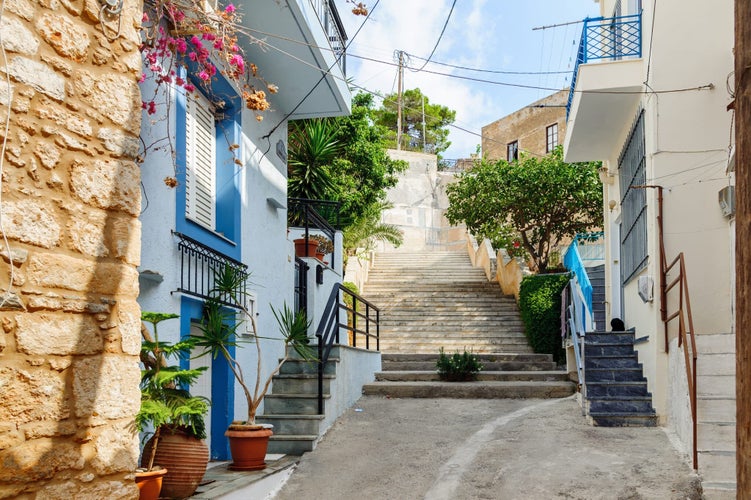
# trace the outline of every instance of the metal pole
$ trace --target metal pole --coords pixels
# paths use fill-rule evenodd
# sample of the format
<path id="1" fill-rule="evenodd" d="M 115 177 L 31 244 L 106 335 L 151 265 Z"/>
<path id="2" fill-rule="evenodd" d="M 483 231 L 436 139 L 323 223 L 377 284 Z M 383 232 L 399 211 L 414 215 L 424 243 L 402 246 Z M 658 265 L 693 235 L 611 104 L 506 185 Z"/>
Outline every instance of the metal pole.
<path id="1" fill-rule="evenodd" d="M 402 100 L 403 90 L 403 62 L 404 52 L 399 50 L 398 55 L 398 89 L 397 112 L 397 140 L 396 149 L 401 151 L 402 122 L 402 110 L 403 104 Z"/>

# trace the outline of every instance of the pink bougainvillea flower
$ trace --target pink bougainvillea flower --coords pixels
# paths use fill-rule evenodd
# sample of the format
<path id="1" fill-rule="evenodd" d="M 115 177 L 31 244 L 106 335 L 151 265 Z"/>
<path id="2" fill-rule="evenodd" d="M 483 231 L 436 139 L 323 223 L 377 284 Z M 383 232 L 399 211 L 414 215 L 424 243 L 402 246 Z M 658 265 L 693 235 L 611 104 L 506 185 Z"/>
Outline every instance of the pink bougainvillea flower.
<path id="1" fill-rule="evenodd" d="M 202 38 L 208 41 L 213 41 L 217 38 L 216 37 L 213 33 L 209 32 L 206 32 L 202 34 Z"/>
<path id="2" fill-rule="evenodd" d="M 237 66 L 238 70 L 242 71 L 244 68 L 244 60 L 242 56 L 238 54 L 236 54 L 231 57 L 229 61 L 231 65 Z"/>
<path id="3" fill-rule="evenodd" d="M 189 83 L 187 83 L 184 85 L 184 89 L 188 92 L 192 92 L 195 90 L 195 86 Z"/>
<path id="4" fill-rule="evenodd" d="M 236 7 L 231 3 L 226 6 L 225 11 L 227 14 L 231 14 L 235 12 L 236 11 Z"/>
<path id="5" fill-rule="evenodd" d="M 191 42 L 194 46 L 199 47 L 203 46 L 202 45 L 201 39 L 198 36 L 194 35 L 191 38 Z"/>
<path id="6" fill-rule="evenodd" d="M 149 21 L 149 17 L 147 12 L 144 12 L 142 18 L 142 22 L 145 23 Z"/>
<path id="7" fill-rule="evenodd" d="M 184 39 L 180 38 L 175 40 L 175 47 L 178 53 L 184 54 L 187 50 L 187 44 Z"/>
<path id="8" fill-rule="evenodd" d="M 214 49 L 221 51 L 224 47 L 224 40 L 222 39 L 217 39 L 213 45 Z"/>
<path id="9" fill-rule="evenodd" d="M 152 101 L 148 103 L 148 108 L 147 113 L 150 115 L 152 115 L 156 113 L 156 105 L 154 101 Z"/>
<path id="10" fill-rule="evenodd" d="M 207 71 L 201 71 L 198 75 L 198 76 L 201 80 L 206 81 L 210 80 L 211 77 Z"/>
<path id="11" fill-rule="evenodd" d="M 140 79 L 139 77 L 138 83 L 142 83 L 144 82 L 146 78 L 146 74 L 144 73 L 142 73 Z"/>

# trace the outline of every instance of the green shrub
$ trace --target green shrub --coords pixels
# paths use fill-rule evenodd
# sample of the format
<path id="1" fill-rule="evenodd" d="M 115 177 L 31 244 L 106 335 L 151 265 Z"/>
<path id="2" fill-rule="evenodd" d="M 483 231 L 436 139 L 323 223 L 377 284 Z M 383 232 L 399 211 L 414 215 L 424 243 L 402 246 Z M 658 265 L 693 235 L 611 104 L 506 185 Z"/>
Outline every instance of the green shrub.
<path id="1" fill-rule="evenodd" d="M 570 278 L 568 274 L 538 274 L 524 277 L 520 285 L 519 302 L 520 311 L 528 341 L 535 353 L 552 354 L 554 361 L 561 362 L 565 359 L 565 353 L 562 347 L 560 324 L 561 292 L 568 282 Z"/>
<path id="2" fill-rule="evenodd" d="M 451 356 L 446 355 L 441 347 L 439 358 L 436 364 L 439 376 L 441 380 L 452 381 L 467 381 L 476 380 L 478 372 L 482 370 L 483 366 L 475 355 L 465 350 L 461 355 L 458 351 Z"/>

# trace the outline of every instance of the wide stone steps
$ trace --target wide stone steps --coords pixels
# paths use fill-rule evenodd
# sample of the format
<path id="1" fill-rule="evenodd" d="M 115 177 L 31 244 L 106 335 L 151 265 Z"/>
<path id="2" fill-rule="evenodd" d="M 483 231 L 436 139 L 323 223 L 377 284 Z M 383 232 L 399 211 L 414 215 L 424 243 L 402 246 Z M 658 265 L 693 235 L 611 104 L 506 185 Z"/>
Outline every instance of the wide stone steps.
<path id="1" fill-rule="evenodd" d="M 438 354 L 411 354 L 383 354 L 382 361 L 383 371 L 376 373 L 376 381 L 363 387 L 363 394 L 407 398 L 470 398 L 481 399 L 504 398 L 553 398 L 566 397 L 574 393 L 575 385 L 568 380 L 565 372 L 555 370 L 555 365 L 550 355 L 505 353 L 476 354 L 484 369 L 479 372 L 477 381 L 467 382 L 444 382 L 439 379 L 436 367 Z"/>

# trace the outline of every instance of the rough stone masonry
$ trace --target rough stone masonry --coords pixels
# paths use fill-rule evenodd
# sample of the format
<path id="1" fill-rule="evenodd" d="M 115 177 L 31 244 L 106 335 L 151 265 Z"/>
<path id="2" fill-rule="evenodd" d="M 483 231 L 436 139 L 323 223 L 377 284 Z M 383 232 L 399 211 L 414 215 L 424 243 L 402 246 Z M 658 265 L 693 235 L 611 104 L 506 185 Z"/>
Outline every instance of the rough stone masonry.
<path id="1" fill-rule="evenodd" d="M 0 240 L 0 463 L 0 498 L 138 498 L 132 475 L 138 458 L 138 443 L 132 420 L 140 403 L 138 355 L 140 345 L 137 267 L 140 257 L 140 171 L 134 159 L 138 151 L 141 118 L 139 32 L 142 10 L 140 2 L 125 0 L 121 14 L 108 15 L 97 0 L 6 0 L 0 16 L 0 30 L 5 56 L 0 58 L 0 138 L 6 142 L 1 167 L 1 229 L 7 241 Z"/>

